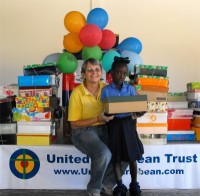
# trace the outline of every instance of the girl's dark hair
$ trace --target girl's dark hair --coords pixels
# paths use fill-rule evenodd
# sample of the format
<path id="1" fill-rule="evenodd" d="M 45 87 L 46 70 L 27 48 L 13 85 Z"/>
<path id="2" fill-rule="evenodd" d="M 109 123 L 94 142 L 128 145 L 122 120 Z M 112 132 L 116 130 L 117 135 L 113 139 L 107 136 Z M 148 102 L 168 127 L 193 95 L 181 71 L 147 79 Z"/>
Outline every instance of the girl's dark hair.
<path id="1" fill-rule="evenodd" d="M 114 59 L 114 63 L 113 61 L 111 70 L 115 69 L 117 66 L 122 65 L 127 65 L 130 61 L 128 57 L 121 57 L 115 56 Z"/>
<path id="2" fill-rule="evenodd" d="M 85 73 L 86 69 L 86 67 L 87 63 L 91 63 L 93 65 L 99 65 L 102 69 L 102 66 L 99 60 L 98 60 L 94 58 L 90 58 L 86 60 L 85 60 L 81 68 L 81 73 Z"/>

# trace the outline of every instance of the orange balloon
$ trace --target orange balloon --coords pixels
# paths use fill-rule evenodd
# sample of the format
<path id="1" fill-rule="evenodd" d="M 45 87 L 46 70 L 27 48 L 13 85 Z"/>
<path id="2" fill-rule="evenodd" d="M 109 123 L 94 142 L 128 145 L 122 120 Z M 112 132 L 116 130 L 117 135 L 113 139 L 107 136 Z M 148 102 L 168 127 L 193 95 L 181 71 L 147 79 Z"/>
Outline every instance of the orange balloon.
<path id="1" fill-rule="evenodd" d="M 84 26 L 86 25 L 86 20 L 85 16 L 81 13 L 77 11 L 72 11 L 68 13 L 67 13 L 64 18 L 64 24 L 66 28 L 69 32 L 72 32 L 79 33 L 80 29 Z"/>
<path id="2" fill-rule="evenodd" d="M 79 38 L 79 34 L 77 33 L 68 33 L 68 34 L 64 36 L 63 43 L 64 48 L 69 52 L 74 53 L 80 52 L 82 49 L 84 45 L 81 42 Z"/>

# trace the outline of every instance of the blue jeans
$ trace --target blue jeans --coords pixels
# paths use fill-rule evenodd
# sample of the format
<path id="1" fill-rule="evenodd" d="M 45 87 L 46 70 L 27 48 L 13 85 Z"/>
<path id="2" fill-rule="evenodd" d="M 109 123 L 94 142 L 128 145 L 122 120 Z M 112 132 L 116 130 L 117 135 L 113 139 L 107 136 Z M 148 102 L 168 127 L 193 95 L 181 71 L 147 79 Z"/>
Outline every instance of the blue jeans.
<path id="1" fill-rule="evenodd" d="M 110 162 L 111 158 L 111 153 L 107 145 L 108 143 L 108 137 L 107 133 L 106 126 L 102 125 L 100 126 L 92 126 L 84 128 L 73 129 L 72 132 L 72 141 L 75 147 L 81 151 L 83 153 L 87 155 L 91 158 L 91 163 L 90 180 L 87 186 L 87 188 L 88 192 L 93 193 L 100 193 L 102 186 L 102 184 L 107 167 Z M 113 176 L 113 171 L 112 174 Z"/>

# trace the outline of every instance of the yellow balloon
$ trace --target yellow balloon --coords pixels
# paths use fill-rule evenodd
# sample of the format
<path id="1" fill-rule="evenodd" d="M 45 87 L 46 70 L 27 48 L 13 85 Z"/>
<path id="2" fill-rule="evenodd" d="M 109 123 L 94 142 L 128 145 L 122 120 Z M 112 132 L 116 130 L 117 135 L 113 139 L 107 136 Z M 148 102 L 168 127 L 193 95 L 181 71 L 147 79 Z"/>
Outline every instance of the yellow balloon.
<path id="1" fill-rule="evenodd" d="M 79 33 L 80 29 L 84 26 L 86 25 L 86 20 L 85 16 L 81 13 L 77 11 L 72 11 L 68 13 L 67 13 L 64 18 L 64 24 L 66 28 L 69 32 L 72 32 Z"/>
<path id="2" fill-rule="evenodd" d="M 81 42 L 79 38 L 79 34 L 77 33 L 68 33 L 68 34 L 64 36 L 63 43 L 64 48 L 69 52 L 72 53 L 76 53 L 81 51 L 84 46 Z"/>

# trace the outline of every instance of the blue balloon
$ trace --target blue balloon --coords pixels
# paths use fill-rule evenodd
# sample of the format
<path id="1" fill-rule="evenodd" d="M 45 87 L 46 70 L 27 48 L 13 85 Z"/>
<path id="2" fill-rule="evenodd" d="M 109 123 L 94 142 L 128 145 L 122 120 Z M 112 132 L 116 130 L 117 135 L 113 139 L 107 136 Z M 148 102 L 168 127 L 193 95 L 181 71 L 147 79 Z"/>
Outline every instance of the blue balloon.
<path id="1" fill-rule="evenodd" d="M 93 24 L 97 25 L 100 29 L 104 29 L 105 27 L 108 23 L 108 15 L 106 11 L 104 9 L 100 8 L 95 8 L 93 9 L 89 12 L 89 13 L 87 17 L 87 24 Z"/>
<path id="2" fill-rule="evenodd" d="M 116 56 L 120 57 L 121 56 L 117 51 L 110 49 L 112 50 L 108 50 L 103 56 L 102 61 L 102 65 L 104 69 L 106 72 L 110 71 L 110 70 L 112 66 L 113 61 L 114 63 L 114 57 Z"/>
<path id="3" fill-rule="evenodd" d="M 52 63 L 57 63 L 58 61 L 58 59 L 61 53 L 54 53 L 52 54 L 51 54 L 44 58 L 46 59 L 43 60 L 43 64 Z"/>
<path id="4" fill-rule="evenodd" d="M 124 57 L 129 57 L 130 63 L 128 64 L 128 68 L 129 72 L 134 71 L 134 68 L 136 64 L 143 64 L 142 57 L 141 59 L 140 55 L 134 52 L 125 50 L 121 52 L 121 56 Z"/>
<path id="5" fill-rule="evenodd" d="M 125 39 L 116 47 L 121 53 L 121 51 L 126 50 L 134 52 L 138 54 L 140 54 L 140 53 L 142 50 L 142 44 L 139 39 L 132 37 L 130 37 Z"/>

